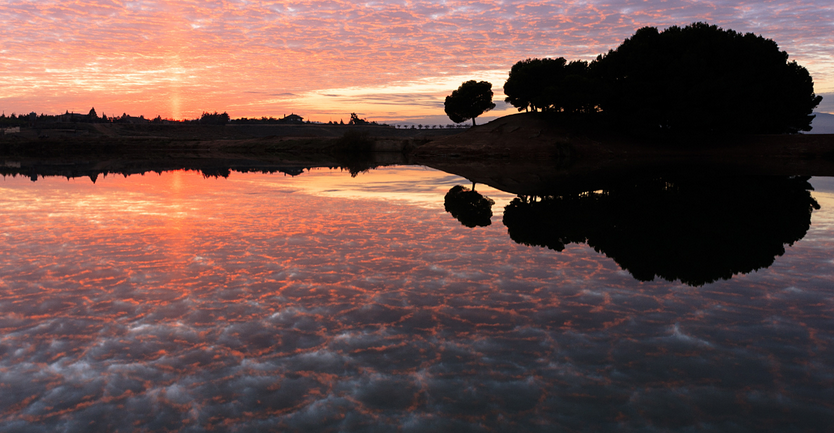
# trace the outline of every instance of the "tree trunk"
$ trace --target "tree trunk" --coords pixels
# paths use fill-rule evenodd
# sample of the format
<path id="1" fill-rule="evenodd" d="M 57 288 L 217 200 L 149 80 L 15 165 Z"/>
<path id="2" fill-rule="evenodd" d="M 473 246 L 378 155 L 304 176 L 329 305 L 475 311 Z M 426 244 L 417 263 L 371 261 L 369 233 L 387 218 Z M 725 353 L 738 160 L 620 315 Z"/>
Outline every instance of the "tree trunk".
<path id="1" fill-rule="evenodd" d="M 473 126 L 476 126 L 475 120 L 474 116 L 472 119 L 473 123 Z"/>

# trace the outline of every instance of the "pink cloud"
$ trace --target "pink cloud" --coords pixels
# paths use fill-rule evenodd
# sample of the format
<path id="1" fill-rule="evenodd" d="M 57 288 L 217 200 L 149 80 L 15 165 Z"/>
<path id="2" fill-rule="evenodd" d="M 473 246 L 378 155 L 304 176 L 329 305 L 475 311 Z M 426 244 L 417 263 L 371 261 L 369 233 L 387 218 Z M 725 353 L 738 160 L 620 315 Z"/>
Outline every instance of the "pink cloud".
<path id="1" fill-rule="evenodd" d="M 197 2 L 189 1 L 78 1 L 6 2 L 0 8 L 0 74 L 7 78 L 0 93 L 0 105 L 7 111 L 61 112 L 67 109 L 85 112 L 94 104 L 98 111 L 186 117 L 195 117 L 203 110 L 228 109 L 233 116 L 268 115 L 293 110 L 292 103 L 255 98 L 244 92 L 301 93 L 350 87 L 369 88 L 446 75 L 466 75 L 488 70 L 507 70 L 514 62 L 529 57 L 557 56 L 590 58 L 613 47 L 642 26 L 684 25 L 700 19 L 740 31 L 752 31 L 773 39 L 814 74 L 819 92 L 834 90 L 834 24 L 834 8 L 822 1 L 757 3 L 659 1 L 569 2 L 511 1 L 383 2 L 359 3 L 335 0 L 324 2 L 300 1 Z M 368 115 L 386 115 L 384 107 Z M 350 113 L 348 105 L 334 108 Z"/>
<path id="2" fill-rule="evenodd" d="M 639 282 L 588 246 L 571 244 L 562 252 L 512 243 L 501 223 L 474 230 L 463 226 L 442 210 L 442 189 L 459 180 L 438 172 L 423 175 L 420 182 L 407 182 L 393 174 L 369 174 L 376 185 L 395 181 L 404 195 L 431 191 L 438 201 L 419 205 L 388 199 L 358 200 L 321 195 L 335 185 L 367 185 L 367 181 L 320 170 L 295 177 L 235 173 L 227 179 L 203 179 L 198 173 L 172 172 L 130 177 L 108 176 L 95 183 L 57 179 L 5 179 L 0 223 L 7 248 L 0 250 L 0 428 L 25 430 L 146 428 L 152 431 L 217 428 L 310 431 L 410 426 L 416 431 L 479 429 L 485 421 L 504 430 L 533 430 L 544 425 L 577 430 L 601 430 L 663 428 L 686 431 L 706 423 L 755 430 L 786 421 L 808 430 L 823 430 L 834 418 L 830 402 L 832 360 L 831 267 L 831 210 L 824 206 L 807 236 L 769 268 L 697 288 L 662 281 Z M 829 197 L 833 185 L 820 183 L 819 193 Z"/>

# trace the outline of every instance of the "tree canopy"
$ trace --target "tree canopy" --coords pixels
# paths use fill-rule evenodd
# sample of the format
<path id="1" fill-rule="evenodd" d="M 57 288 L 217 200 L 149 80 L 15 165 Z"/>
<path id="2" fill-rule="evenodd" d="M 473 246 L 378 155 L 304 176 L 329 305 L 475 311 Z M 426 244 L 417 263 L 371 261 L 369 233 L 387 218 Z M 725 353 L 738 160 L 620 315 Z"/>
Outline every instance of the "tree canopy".
<path id="1" fill-rule="evenodd" d="M 521 110 L 544 111 L 587 112 L 596 110 L 595 91 L 592 80 L 590 76 L 588 63 L 584 61 L 572 61 L 568 63 L 565 58 L 560 57 L 556 59 L 527 59 L 516 63 L 512 68 L 507 81 L 504 86 L 505 101 Z"/>
<path id="2" fill-rule="evenodd" d="M 447 96 L 444 104 L 446 113 L 453 122 L 458 123 L 471 119 L 475 126 L 475 118 L 486 112 L 496 107 L 492 101 L 493 95 L 491 83 L 484 81 L 479 82 L 471 80 L 463 83 L 458 89 L 453 91 L 451 95 Z"/>
<path id="3" fill-rule="evenodd" d="M 537 110 L 576 113 L 600 113 L 602 117 L 620 128 L 643 131 L 665 131 L 675 133 L 792 133 L 811 130 L 812 113 L 823 97 L 814 94 L 813 81 L 807 70 L 789 58 L 774 41 L 749 33 L 744 34 L 703 23 L 695 23 L 682 28 L 674 26 L 662 31 L 654 27 L 641 28 L 617 48 L 599 56 L 589 64 L 580 61 L 568 62 L 564 59 L 527 59 L 514 64 L 504 87 L 507 102 L 521 110 Z"/>
<path id="4" fill-rule="evenodd" d="M 200 119 L 200 123 L 224 125 L 230 121 L 230 116 L 225 112 L 221 113 L 215 112 L 211 113 L 207 112 L 203 112 Z"/>
<path id="5" fill-rule="evenodd" d="M 350 115 L 350 119 L 349 124 L 352 125 L 365 125 L 371 123 L 366 120 L 367 119 L 359 118 L 359 116 L 355 113 L 351 113 Z"/>
<path id="6" fill-rule="evenodd" d="M 686 132 L 699 131 L 759 133 L 790 133 L 810 130 L 811 114 L 822 98 L 814 94 L 813 81 L 806 69 L 793 61 L 788 61 L 788 55 L 773 41 L 751 33 L 743 34 L 702 23 L 697 23 L 681 28 L 674 26 L 660 32 L 651 26 L 640 29 L 616 49 L 598 57 L 594 65 L 596 72 L 609 87 L 600 101 L 601 108 L 617 118 L 646 127 L 657 127 Z"/>

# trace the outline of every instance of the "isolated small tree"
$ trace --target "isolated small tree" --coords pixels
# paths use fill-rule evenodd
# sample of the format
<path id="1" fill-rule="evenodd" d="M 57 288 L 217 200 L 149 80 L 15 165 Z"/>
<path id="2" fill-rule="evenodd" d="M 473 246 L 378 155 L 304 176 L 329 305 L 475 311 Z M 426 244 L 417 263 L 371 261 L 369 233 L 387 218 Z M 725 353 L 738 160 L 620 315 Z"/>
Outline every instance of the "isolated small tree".
<path id="1" fill-rule="evenodd" d="M 351 113 L 350 115 L 350 119 L 349 124 L 352 125 L 364 125 L 370 123 L 365 119 L 357 117 L 359 116 L 355 113 Z"/>
<path id="2" fill-rule="evenodd" d="M 478 82 L 471 80 L 464 83 L 450 95 L 446 97 L 444 105 L 446 113 L 453 122 L 460 123 L 470 119 L 473 121 L 473 126 L 476 125 L 475 118 L 487 111 L 496 107 L 492 101 L 493 95 L 491 83 L 484 81 Z"/>
<path id="3" fill-rule="evenodd" d="M 89 111 L 88 116 L 91 122 L 97 122 L 98 120 L 99 119 L 94 107 Z"/>

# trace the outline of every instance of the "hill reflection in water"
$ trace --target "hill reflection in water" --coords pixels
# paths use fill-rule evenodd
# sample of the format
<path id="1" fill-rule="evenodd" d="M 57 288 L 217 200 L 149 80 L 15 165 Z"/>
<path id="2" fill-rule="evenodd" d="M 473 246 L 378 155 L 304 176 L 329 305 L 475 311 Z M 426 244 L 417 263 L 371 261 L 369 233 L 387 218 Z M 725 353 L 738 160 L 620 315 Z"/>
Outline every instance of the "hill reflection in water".
<path id="1" fill-rule="evenodd" d="M 561 253 L 514 243 L 496 215 L 488 227 L 466 228 L 444 211 L 444 193 L 464 179 L 428 170 L 393 168 L 358 175 L 321 170 L 295 177 L 233 172 L 224 180 L 183 172 L 80 181 L 16 178 L 0 182 L 0 390 L 0 431 L 173 431 L 625 431 L 762 430 L 825 431 L 834 421 L 830 400 L 834 374 L 834 264 L 834 216 L 827 205 L 834 187 L 813 193 L 823 207 L 811 214 L 812 226 L 785 230 L 786 238 L 803 237 L 768 268 L 695 288 L 662 280 L 639 282 L 610 259 L 583 244 L 566 242 Z M 511 198 L 478 185 L 478 191 L 495 199 L 499 212 Z"/>
<path id="2" fill-rule="evenodd" d="M 519 196 L 505 208 L 503 220 L 512 239 L 517 242 L 562 251 L 566 244 L 584 242 L 609 257 L 640 281 L 651 281 L 656 277 L 698 286 L 770 266 L 776 257 L 785 253 L 784 245 L 792 245 L 805 235 L 811 223 L 811 212 L 820 207 L 811 195 L 807 177 L 745 176 L 660 176 L 622 178 L 604 190 L 540 197 Z"/>

